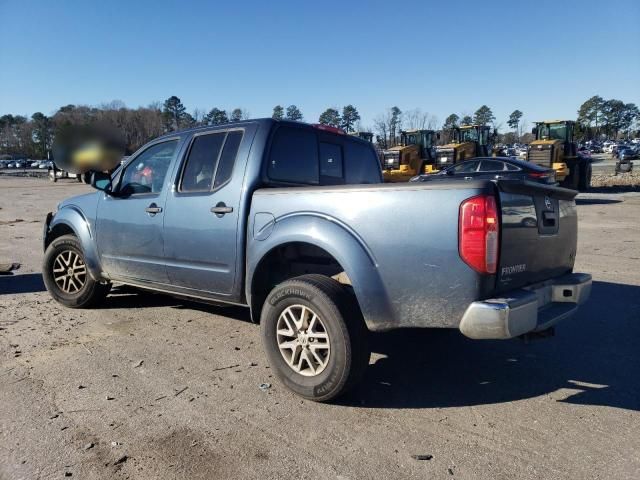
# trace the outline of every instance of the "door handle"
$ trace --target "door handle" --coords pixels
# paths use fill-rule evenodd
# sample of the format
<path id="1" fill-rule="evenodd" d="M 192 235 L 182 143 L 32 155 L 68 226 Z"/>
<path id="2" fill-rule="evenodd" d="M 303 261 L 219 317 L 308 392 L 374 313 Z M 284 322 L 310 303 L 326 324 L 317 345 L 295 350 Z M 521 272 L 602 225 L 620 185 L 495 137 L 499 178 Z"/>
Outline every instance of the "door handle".
<path id="1" fill-rule="evenodd" d="M 146 209 L 145 207 L 145 212 L 146 212 L 153 216 L 154 215 L 162 212 L 162 208 L 157 206 L 155 203 L 151 203 Z"/>
<path id="2" fill-rule="evenodd" d="M 228 206 L 223 202 L 219 202 L 215 207 L 211 207 L 210 212 L 216 214 L 217 217 L 221 217 L 228 213 L 232 213 L 233 211 L 233 207 Z"/>
<path id="3" fill-rule="evenodd" d="M 470 180 L 474 177 L 468 176 L 464 177 L 465 180 Z"/>
<path id="4" fill-rule="evenodd" d="M 501 179 L 504 177 L 501 175 L 495 175 L 495 179 Z"/>

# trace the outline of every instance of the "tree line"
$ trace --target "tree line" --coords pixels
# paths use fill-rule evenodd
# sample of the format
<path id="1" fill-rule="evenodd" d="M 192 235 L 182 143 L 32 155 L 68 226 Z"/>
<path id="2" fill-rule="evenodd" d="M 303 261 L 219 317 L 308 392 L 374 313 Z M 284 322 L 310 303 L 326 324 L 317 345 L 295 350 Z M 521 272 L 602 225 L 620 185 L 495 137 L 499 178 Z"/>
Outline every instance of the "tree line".
<path id="1" fill-rule="evenodd" d="M 209 110 L 194 109 L 190 114 L 178 96 L 171 96 L 163 102 L 157 102 L 145 107 L 129 108 L 121 101 L 115 101 L 94 107 L 79 105 L 67 105 L 60 108 L 51 117 L 37 111 L 29 118 L 20 115 L 6 114 L 0 117 L 0 155 L 5 156 L 36 158 L 47 158 L 55 135 L 67 126 L 103 125 L 119 132 L 129 154 L 150 140 L 165 133 L 200 126 L 225 124 L 250 118 L 249 111 L 239 107 L 229 111 L 216 107 Z M 449 114 L 441 125 L 435 116 L 418 108 L 403 111 L 397 106 L 392 106 L 374 118 L 371 126 L 362 126 L 360 113 L 355 106 L 349 104 L 341 108 L 331 106 L 321 113 L 317 122 L 350 132 L 367 130 L 375 133 L 378 143 L 384 148 L 395 145 L 402 129 L 418 129 L 443 130 L 441 142 L 450 141 L 449 134 L 453 128 L 472 124 L 489 125 L 497 131 L 504 125 L 497 121 L 492 109 L 486 105 L 481 106 L 473 113 Z M 578 108 L 576 135 L 579 140 L 603 137 L 616 138 L 622 135 L 627 137 L 639 134 L 640 113 L 636 105 L 615 99 L 605 100 L 599 96 L 593 96 Z M 500 135 L 498 141 L 509 143 L 531 140 L 531 133 L 526 132 L 527 124 L 522 111 L 515 109 L 505 121 L 510 130 Z M 277 105 L 273 107 L 272 118 L 280 120 L 303 121 L 305 117 L 295 104 L 287 106 Z"/>

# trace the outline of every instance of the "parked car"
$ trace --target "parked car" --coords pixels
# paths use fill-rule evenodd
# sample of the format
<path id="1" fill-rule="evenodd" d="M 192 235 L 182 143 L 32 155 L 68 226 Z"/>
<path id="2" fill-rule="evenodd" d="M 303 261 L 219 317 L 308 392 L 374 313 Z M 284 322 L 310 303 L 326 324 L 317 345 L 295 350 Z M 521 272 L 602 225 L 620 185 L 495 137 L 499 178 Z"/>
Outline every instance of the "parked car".
<path id="1" fill-rule="evenodd" d="M 542 167 L 533 163 L 513 158 L 503 157 L 479 157 L 455 164 L 435 174 L 417 176 L 411 179 L 412 182 L 419 181 L 439 180 L 455 178 L 465 180 L 488 179 L 514 179 L 529 180 L 541 183 L 550 184 L 556 184 L 555 170 Z"/>
<path id="2" fill-rule="evenodd" d="M 638 159 L 638 154 L 636 150 L 630 147 L 626 147 L 622 148 L 623 147 L 619 148 L 617 154 L 617 158 L 621 161 L 629 160 Z"/>
<path id="3" fill-rule="evenodd" d="M 249 307 L 252 319 L 261 324 L 261 336 L 271 367 L 284 384 L 299 395 L 317 401 L 331 400 L 355 384 L 370 360 L 366 333 L 407 327 L 456 328 L 472 339 L 504 339 L 546 331 L 559 320 L 570 317 L 590 294 L 591 275 L 572 273 L 577 245 L 577 215 L 573 190 L 518 180 L 487 180 L 384 184 L 373 144 L 329 127 L 262 119 L 174 132 L 146 144 L 112 174 L 94 173 L 91 183 L 98 191 L 65 200 L 45 218 L 43 279 L 53 299 L 72 308 L 89 307 L 106 298 L 113 281 L 201 301 L 229 303 Z"/>

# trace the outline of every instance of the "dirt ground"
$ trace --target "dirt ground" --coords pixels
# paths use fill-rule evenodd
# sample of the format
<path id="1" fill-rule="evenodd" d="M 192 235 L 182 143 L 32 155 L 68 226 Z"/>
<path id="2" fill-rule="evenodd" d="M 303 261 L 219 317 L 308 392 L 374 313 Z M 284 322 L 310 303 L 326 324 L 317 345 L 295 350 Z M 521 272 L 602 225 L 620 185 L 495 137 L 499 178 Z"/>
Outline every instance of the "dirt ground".
<path id="1" fill-rule="evenodd" d="M 579 196 L 580 234 L 576 270 L 594 274 L 592 298 L 576 317 L 558 326 L 555 338 L 528 344 L 519 341 L 471 341 L 456 331 L 404 331 L 374 335 L 372 360 L 362 386 L 338 404 L 324 405 L 301 400 L 276 382 L 260 346 L 259 331 L 242 308 L 202 306 L 163 296 L 117 288 L 99 310 L 69 310 L 53 302 L 45 291 L 40 274 L 42 221 L 63 197 L 88 191 L 89 187 L 68 180 L 54 184 L 42 179 L 0 177 L 0 262 L 21 262 L 23 267 L 12 276 L 0 276 L 0 479 L 96 479 L 329 478 L 342 479 L 389 478 L 640 479 L 640 194 L 636 192 L 608 193 L 606 189 Z"/>

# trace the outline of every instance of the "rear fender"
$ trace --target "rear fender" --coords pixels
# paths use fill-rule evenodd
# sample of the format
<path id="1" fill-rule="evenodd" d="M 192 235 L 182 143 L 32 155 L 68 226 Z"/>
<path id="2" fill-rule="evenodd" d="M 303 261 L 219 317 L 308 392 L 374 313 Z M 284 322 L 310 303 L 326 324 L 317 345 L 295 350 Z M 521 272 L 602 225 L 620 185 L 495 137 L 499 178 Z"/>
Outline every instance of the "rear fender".
<path id="1" fill-rule="evenodd" d="M 102 281 L 102 269 L 97 251 L 95 235 L 88 220 L 81 209 L 73 205 L 69 205 L 58 210 L 45 227 L 44 243 L 45 249 L 57 235 L 55 235 L 56 227 L 64 226 L 70 228 L 78 239 L 82 247 L 85 258 L 85 262 L 90 275 L 95 281 Z"/>
<path id="2" fill-rule="evenodd" d="M 374 256 L 362 238 L 340 221 L 332 217 L 315 212 L 296 212 L 274 220 L 271 225 L 264 226 L 260 230 L 273 229 L 265 240 L 248 239 L 246 296 L 249 305 L 251 305 L 251 289 L 253 277 L 262 259 L 275 248 L 289 243 L 300 242 L 314 245 L 326 251 L 339 263 L 349 278 L 367 326 L 371 330 L 382 330 L 393 316 L 390 309 L 390 304 Z M 254 237 L 260 232 L 253 232 Z"/>

